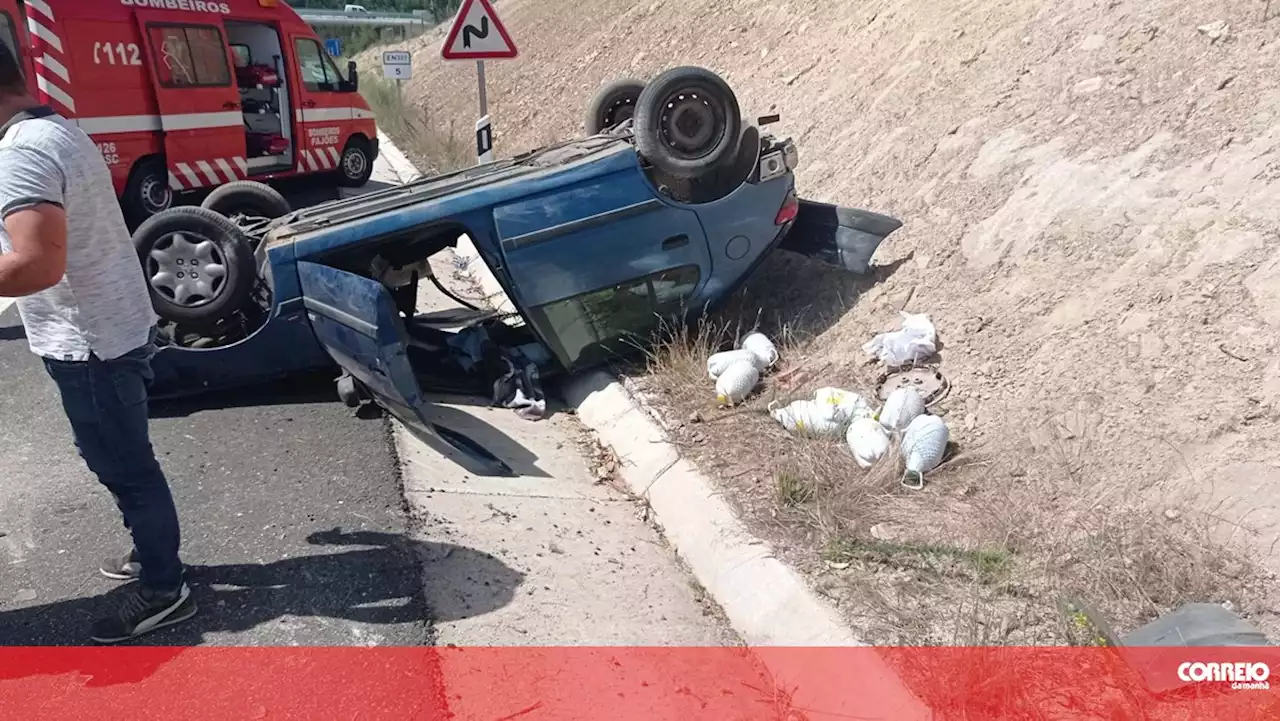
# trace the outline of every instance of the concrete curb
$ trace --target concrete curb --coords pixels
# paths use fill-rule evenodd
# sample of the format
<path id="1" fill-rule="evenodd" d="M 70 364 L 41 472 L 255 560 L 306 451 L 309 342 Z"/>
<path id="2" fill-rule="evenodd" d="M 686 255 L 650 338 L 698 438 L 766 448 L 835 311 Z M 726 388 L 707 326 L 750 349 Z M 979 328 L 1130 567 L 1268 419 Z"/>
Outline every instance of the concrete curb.
<path id="1" fill-rule="evenodd" d="M 700 583 L 725 612 L 734 630 L 754 649 L 780 689 L 793 689 L 793 704 L 838 717 L 899 719 L 929 719 L 932 714 L 878 655 L 871 653 L 843 654 L 834 657 L 820 653 L 781 653 L 770 647 L 863 647 L 830 604 L 821 599 L 795 570 L 774 557 L 771 546 L 754 536 L 713 486 L 669 441 L 659 422 L 616 378 L 599 371 L 568 380 L 562 389 L 567 404 L 576 409 L 580 421 L 613 450 L 621 462 L 620 475 L 633 494 L 647 501 L 670 543 Z M 454 252 L 487 296 L 514 310 L 492 273 L 479 257 L 471 240 L 464 235 Z M 406 177 L 393 159 L 389 158 L 398 175 Z M 395 148 L 383 138 L 383 148 Z"/>
<path id="2" fill-rule="evenodd" d="M 379 146 L 378 153 L 385 158 L 399 179 L 402 184 L 416 181 L 424 176 L 391 141 L 380 129 L 378 133 Z"/>
<path id="3" fill-rule="evenodd" d="M 658 422 L 624 386 L 606 373 L 598 372 L 570 380 L 563 388 L 566 401 L 576 409 L 580 420 L 617 454 L 621 463 L 620 474 L 631 492 L 647 501 L 670 543 L 729 618 L 730 623 L 750 647 L 839 647 L 862 646 L 835 610 L 812 590 L 800 574 L 773 556 L 771 546 L 752 535 L 711 483 L 670 443 Z M 874 654 L 841 654 L 839 668 L 822 662 L 822 654 L 765 654 L 760 657 L 781 688 L 797 687 L 793 701 L 800 706 L 863 718 L 929 718 L 929 712 L 893 671 Z"/>

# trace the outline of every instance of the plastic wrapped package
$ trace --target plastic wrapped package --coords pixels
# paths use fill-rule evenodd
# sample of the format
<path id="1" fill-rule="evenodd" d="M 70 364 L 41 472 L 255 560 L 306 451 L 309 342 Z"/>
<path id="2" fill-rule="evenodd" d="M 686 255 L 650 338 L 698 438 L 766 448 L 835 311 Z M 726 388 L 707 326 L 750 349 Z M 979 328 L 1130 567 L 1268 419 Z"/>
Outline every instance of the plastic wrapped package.
<path id="1" fill-rule="evenodd" d="M 746 361 L 756 366 L 758 370 L 763 370 L 764 366 L 753 352 L 744 348 L 712 354 L 708 359 L 707 364 L 708 375 L 712 380 L 716 380 L 733 362 Z"/>
<path id="2" fill-rule="evenodd" d="M 863 417 L 854 420 L 850 423 L 846 436 L 846 441 L 858 465 L 864 469 L 872 467 L 877 462 L 889 451 L 891 444 L 888 434 L 880 423 L 873 418 Z"/>
<path id="3" fill-rule="evenodd" d="M 788 432 L 799 435 L 838 438 L 846 424 L 837 406 L 827 403 L 820 403 L 810 399 L 800 399 L 782 407 L 770 407 L 770 413 Z"/>
<path id="4" fill-rule="evenodd" d="M 773 366 L 779 359 L 779 353 L 773 342 L 765 334 L 758 332 L 752 332 L 743 338 L 739 348 L 752 352 L 760 361 L 759 367 L 763 369 Z"/>
<path id="5" fill-rule="evenodd" d="M 924 399 L 916 389 L 909 387 L 902 387 L 892 391 L 886 400 L 879 414 L 879 421 L 888 431 L 902 431 L 917 417 L 925 412 L 926 404 Z"/>
<path id="6" fill-rule="evenodd" d="M 940 464 L 945 454 L 950 432 L 945 423 L 940 417 L 932 415 L 920 415 L 910 422 L 903 434 L 901 449 L 906 468 L 903 483 L 912 488 L 922 488 L 924 484 L 924 475 L 933 470 Z"/>
<path id="7" fill-rule="evenodd" d="M 752 392 L 759 381 L 760 375 L 759 371 L 752 362 L 745 360 L 739 360 L 729 365 L 717 379 L 715 387 L 718 402 L 725 405 L 735 405 L 743 401 Z"/>
<path id="8" fill-rule="evenodd" d="M 829 387 L 823 387 L 814 392 L 814 402 L 835 407 L 840 418 L 845 424 L 857 418 L 874 416 L 874 410 L 863 396 L 855 392 Z"/>

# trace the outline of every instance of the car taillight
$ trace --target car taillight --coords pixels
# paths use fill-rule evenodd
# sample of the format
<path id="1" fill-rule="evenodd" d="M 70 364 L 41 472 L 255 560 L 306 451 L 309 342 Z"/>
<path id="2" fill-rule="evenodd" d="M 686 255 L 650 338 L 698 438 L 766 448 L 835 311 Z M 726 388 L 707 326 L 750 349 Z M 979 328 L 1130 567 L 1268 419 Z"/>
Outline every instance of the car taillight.
<path id="1" fill-rule="evenodd" d="M 775 217 L 775 225 L 780 226 L 792 221 L 797 217 L 799 208 L 798 198 L 795 194 L 794 190 L 789 190 L 783 204 Z"/>

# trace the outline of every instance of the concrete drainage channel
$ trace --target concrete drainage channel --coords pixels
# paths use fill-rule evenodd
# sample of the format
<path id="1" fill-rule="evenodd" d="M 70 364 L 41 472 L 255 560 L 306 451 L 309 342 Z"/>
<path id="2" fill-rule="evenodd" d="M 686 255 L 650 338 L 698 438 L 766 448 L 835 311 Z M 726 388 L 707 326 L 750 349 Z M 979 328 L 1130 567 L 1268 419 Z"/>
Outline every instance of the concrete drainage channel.
<path id="1" fill-rule="evenodd" d="M 619 458 L 621 478 L 630 494 L 646 503 L 671 546 L 713 600 L 721 607 L 734 632 L 750 647 L 844 647 L 861 645 L 831 606 L 810 589 L 798 573 L 774 557 L 769 545 L 752 535 L 707 479 L 670 443 L 658 422 L 617 379 L 600 371 L 570 380 L 561 390 L 565 401 L 577 411 L 577 419 Z M 827 714 L 901 719 L 928 717 L 926 710 L 889 667 L 872 654 L 852 654 L 838 668 L 831 668 L 806 654 L 766 654 L 759 657 L 780 688 L 795 689 L 792 702 L 803 708 L 807 696 Z M 466 493 L 506 493 L 518 486 L 545 499 L 537 512 L 543 516 L 559 513 L 567 499 L 583 500 L 581 484 L 565 483 L 561 473 L 573 474 L 571 468 L 548 468 L 547 476 L 518 479 L 468 479 Z M 599 643 L 602 639 L 579 619 L 558 630 L 544 627 L 533 637 L 507 640 L 501 610 L 483 618 L 497 617 L 462 635 L 445 634 L 440 642 L 464 644 L 543 643 L 571 645 Z M 411 505 L 433 496 L 429 488 L 442 473 L 419 452 L 406 432 L 397 432 Z M 464 268 L 490 305 L 513 311 L 499 284 L 465 236 L 455 251 L 456 267 Z M 555 457 L 547 437 L 555 434 L 554 423 L 573 423 L 564 416 L 533 424 L 502 408 L 483 416 L 520 433 L 521 439 L 541 437 L 544 448 L 531 448 L 542 460 Z M 717 645 L 715 640 L 675 629 L 655 634 L 651 627 L 647 638 L 626 639 L 610 633 L 618 642 L 642 645 Z M 386 136 L 380 136 L 380 152 L 401 183 L 423 177 Z M 835 689 L 850 688 L 849 680 L 857 678 L 877 694 L 831 693 Z M 527 523 L 510 528 L 513 547 L 518 534 L 539 535 Z M 581 593 L 594 594 L 575 568 L 572 582 Z M 420 504 L 434 516 L 439 513 L 439 498 Z M 461 522 L 452 528 L 463 537 L 471 534 Z M 471 513 L 467 523 L 484 523 L 486 519 Z M 541 624 L 555 623 L 557 614 L 541 619 Z M 540 539 L 525 539 L 519 545 L 528 546 Z M 427 582 L 432 584 L 432 570 L 428 561 Z M 633 568 L 625 576 L 645 574 Z M 667 614 L 667 623 L 680 617 Z M 600 516 L 599 524 L 612 523 Z"/>

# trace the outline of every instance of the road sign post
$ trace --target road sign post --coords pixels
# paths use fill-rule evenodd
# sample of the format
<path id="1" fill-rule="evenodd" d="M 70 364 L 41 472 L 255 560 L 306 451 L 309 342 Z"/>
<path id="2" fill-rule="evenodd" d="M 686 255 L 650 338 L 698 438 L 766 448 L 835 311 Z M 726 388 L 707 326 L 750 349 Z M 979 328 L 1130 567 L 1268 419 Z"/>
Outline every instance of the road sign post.
<path id="1" fill-rule="evenodd" d="M 385 77 L 392 79 L 396 82 L 398 100 L 402 101 L 402 82 L 412 77 L 412 57 L 409 51 L 384 51 L 382 58 L 382 63 Z"/>
<path id="2" fill-rule="evenodd" d="M 478 163 L 491 162 L 493 149 L 492 126 L 488 111 L 485 71 L 485 60 L 515 58 L 518 54 L 517 48 L 488 0 L 464 0 L 442 47 L 442 57 L 447 60 L 476 60 L 480 119 L 476 125 L 476 142 Z"/>

